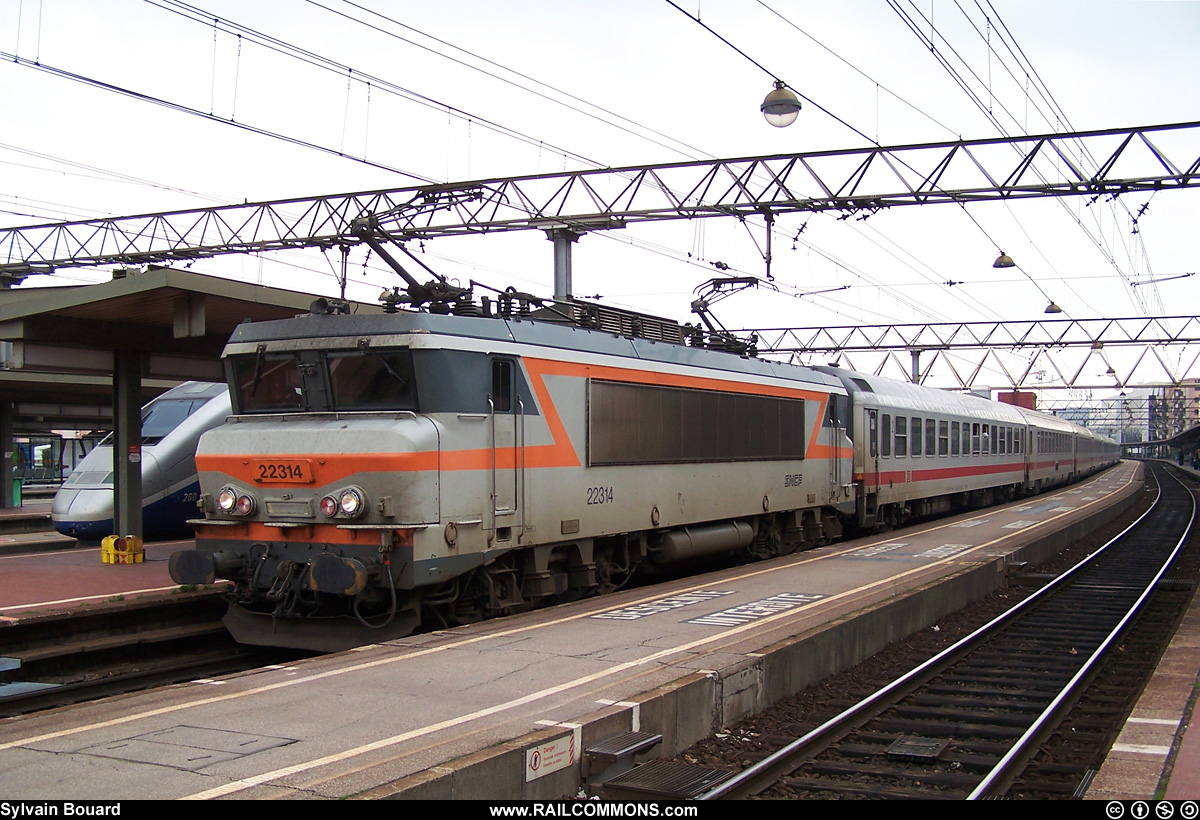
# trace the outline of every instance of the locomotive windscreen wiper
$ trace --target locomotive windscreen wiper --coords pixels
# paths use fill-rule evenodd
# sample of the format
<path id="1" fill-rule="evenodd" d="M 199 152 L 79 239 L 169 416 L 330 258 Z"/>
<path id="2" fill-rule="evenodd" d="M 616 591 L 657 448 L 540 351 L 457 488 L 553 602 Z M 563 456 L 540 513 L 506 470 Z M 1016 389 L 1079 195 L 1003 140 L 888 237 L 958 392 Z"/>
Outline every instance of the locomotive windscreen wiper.
<path id="1" fill-rule="evenodd" d="M 368 340 L 364 339 L 360 339 L 358 343 L 359 349 L 375 357 L 382 365 L 402 386 L 405 390 L 409 390 L 409 384 L 392 366 L 383 355 L 371 348 Z"/>
<path id="2" fill-rule="evenodd" d="M 255 366 L 252 376 L 252 380 L 250 396 L 254 397 L 256 393 L 261 373 L 261 365 L 266 346 L 265 344 L 259 344 L 256 349 Z"/>

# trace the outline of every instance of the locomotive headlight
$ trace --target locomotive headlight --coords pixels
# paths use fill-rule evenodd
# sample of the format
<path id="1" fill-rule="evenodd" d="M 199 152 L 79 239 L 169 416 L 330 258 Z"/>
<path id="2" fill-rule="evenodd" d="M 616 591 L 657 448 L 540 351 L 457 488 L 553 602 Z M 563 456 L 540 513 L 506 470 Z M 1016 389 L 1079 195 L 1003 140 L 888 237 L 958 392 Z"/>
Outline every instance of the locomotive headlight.
<path id="1" fill-rule="evenodd" d="M 342 513 L 348 517 L 359 517 L 365 510 L 365 500 L 362 492 L 356 488 L 349 488 L 340 492 L 339 499 L 339 503 Z"/>
<path id="2" fill-rule="evenodd" d="M 217 497 L 217 507 L 222 513 L 233 514 L 237 504 L 237 493 L 235 489 L 231 487 L 226 487 L 221 489 Z"/>

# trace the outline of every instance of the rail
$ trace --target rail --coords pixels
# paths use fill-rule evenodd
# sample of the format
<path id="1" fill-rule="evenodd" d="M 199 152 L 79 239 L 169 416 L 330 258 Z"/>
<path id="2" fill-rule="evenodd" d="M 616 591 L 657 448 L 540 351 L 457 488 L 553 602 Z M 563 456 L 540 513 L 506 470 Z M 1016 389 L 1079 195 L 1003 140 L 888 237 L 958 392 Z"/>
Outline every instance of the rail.
<path id="1" fill-rule="evenodd" d="M 1166 493 L 1163 489 L 1167 471 L 1160 464 L 1153 467 L 1161 489 L 1152 507 L 1094 554 L 1004 614 L 790 744 L 699 797 L 703 800 L 744 798 L 760 793 L 833 747 L 849 735 L 971 657 L 986 643 L 992 652 L 1006 651 L 995 647 L 1020 624 L 1028 625 L 1035 615 L 1049 622 L 1036 637 L 1022 636 L 1024 644 L 1054 645 L 1071 647 L 1069 652 L 1051 652 L 1053 663 L 1071 662 L 1061 656 L 1076 657 L 1067 681 L 1050 695 L 1041 695 L 1039 711 L 1033 718 L 1002 711 L 997 703 L 993 720 L 1008 727 L 1021 726 L 1020 735 L 982 776 L 961 772 L 942 778 L 947 790 L 973 800 L 1001 795 L 1088 684 L 1105 657 L 1141 611 L 1189 535 L 1196 516 L 1195 497 L 1172 477 Z M 1080 637 L 1068 631 L 1094 627 L 1101 617 L 1078 618 L 1078 603 L 1063 593 L 1094 599 L 1116 596 L 1125 602 L 1103 627 L 1103 638 Z M 1156 553 L 1152 565 L 1135 564 L 1126 551 L 1136 543 L 1144 551 Z M 854 764 L 841 762 L 829 766 L 849 774 Z M 1178 508 L 1188 508 L 1177 520 L 1162 521 Z M 1094 645 L 1093 651 L 1075 653 L 1075 646 Z M 1046 614 L 1049 607 L 1057 601 L 1062 612 Z M 1023 707 L 1036 697 L 1022 691 Z M 969 713 L 971 722 L 983 720 L 978 711 Z M 968 789 L 961 784 L 973 781 Z"/>

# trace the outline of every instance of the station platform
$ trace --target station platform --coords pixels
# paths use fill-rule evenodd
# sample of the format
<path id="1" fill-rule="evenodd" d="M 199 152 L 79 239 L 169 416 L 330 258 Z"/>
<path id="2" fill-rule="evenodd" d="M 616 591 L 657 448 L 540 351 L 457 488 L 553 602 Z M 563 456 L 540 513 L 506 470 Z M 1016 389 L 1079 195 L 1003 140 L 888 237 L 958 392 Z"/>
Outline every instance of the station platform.
<path id="1" fill-rule="evenodd" d="M 22 506 L 0 509 L 0 556 L 11 553 L 63 549 L 76 546 L 76 539 L 62 535 L 54 529 L 50 514 L 53 498 L 52 494 L 24 498 Z"/>
<path id="2" fill-rule="evenodd" d="M 598 741 L 629 730 L 661 734 L 660 756 L 671 757 L 702 738 L 865 657 L 1002 586 L 1014 563 L 1039 562 L 1130 505 L 1141 490 L 1141 464 L 1125 462 L 1091 480 L 1020 502 L 790 556 L 451 630 L 438 631 L 291 664 L 138 693 L 0 722 L 0 787 L 8 799 L 295 798 L 559 799 L 581 793 L 583 753 Z M 166 576 L 166 557 L 178 544 L 150 545 L 145 564 L 96 567 L 134 591 L 153 591 Z M 35 572 L 34 564 L 0 575 L 0 617 L 17 619 L 46 605 L 33 600 L 13 605 L 5 577 Z M 1153 797 L 1158 778 L 1147 792 L 1131 784 L 1121 798 Z M 25 558 L 39 563 L 61 553 L 49 553 Z M 18 557 L 6 555 L 0 563 L 8 571 Z M 74 575 L 76 567 L 62 566 L 58 575 Z M 108 586 L 93 595 L 121 595 Z"/>

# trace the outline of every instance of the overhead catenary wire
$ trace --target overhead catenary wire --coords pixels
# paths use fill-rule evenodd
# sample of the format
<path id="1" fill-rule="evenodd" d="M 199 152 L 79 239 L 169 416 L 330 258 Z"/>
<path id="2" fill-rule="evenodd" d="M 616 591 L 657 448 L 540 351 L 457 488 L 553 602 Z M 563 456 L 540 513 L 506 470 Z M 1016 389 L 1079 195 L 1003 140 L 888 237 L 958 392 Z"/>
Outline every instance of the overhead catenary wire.
<path id="1" fill-rule="evenodd" d="M 938 43 L 944 44 L 949 53 L 956 58 L 980 87 L 989 85 L 970 69 L 968 61 L 950 43 L 934 23 L 911 0 L 907 3 L 913 9 L 911 14 L 900 4 L 900 0 L 888 0 L 888 4 L 977 107 L 992 124 L 1001 135 L 1010 136 L 1012 131 L 1003 125 L 995 114 L 984 102 L 968 81 L 954 66 L 938 47 Z M 1035 102 L 1035 110 L 1054 132 L 1064 127 L 1072 128 L 1071 123 L 1028 60 L 1018 60 L 1022 75 L 1036 77 L 1039 96 L 1044 100 L 1053 101 L 1049 113 L 1043 111 L 1042 106 Z M 1105 246 L 1103 239 L 1088 229 L 1065 201 L 1059 201 L 1059 206 L 1064 210 L 1102 254 L 1127 285 L 1133 280 L 1119 265 L 1111 249 Z M 1014 82 L 1019 86 L 1017 74 L 1010 69 L 1006 61 L 991 42 L 987 35 L 957 0 L 955 6 L 984 44 L 990 55 L 994 54 Z M 997 31 L 1003 34 L 998 38 L 1004 45 L 1009 54 L 1015 56 L 1018 52 L 1024 57 L 1010 31 L 989 3 L 990 12 L 976 4 L 989 24 L 994 16 L 999 24 Z M 1000 106 L 1021 134 L 1029 132 L 1006 107 Z M 1081 166 L 1098 164 L 1092 156 L 1085 159 L 1077 156 L 1074 161 Z M 1086 297 L 1072 289 L 1073 297 L 1085 305 L 1089 302 Z M 1127 292 L 1133 302 L 1141 301 L 1131 287 Z M 1057 278 L 1063 281 L 1063 275 L 1047 260 Z M 1045 253 L 1038 249 L 1039 255 L 1046 259 Z M 921 24 L 928 24 L 927 33 Z M 1029 100 L 1029 92 L 1025 91 L 1025 97 Z M 1013 219 L 1019 224 L 1017 217 L 1013 213 Z M 1086 155 L 1086 146 L 1081 146 Z M 1142 311 L 1147 306 L 1142 302 Z"/>

